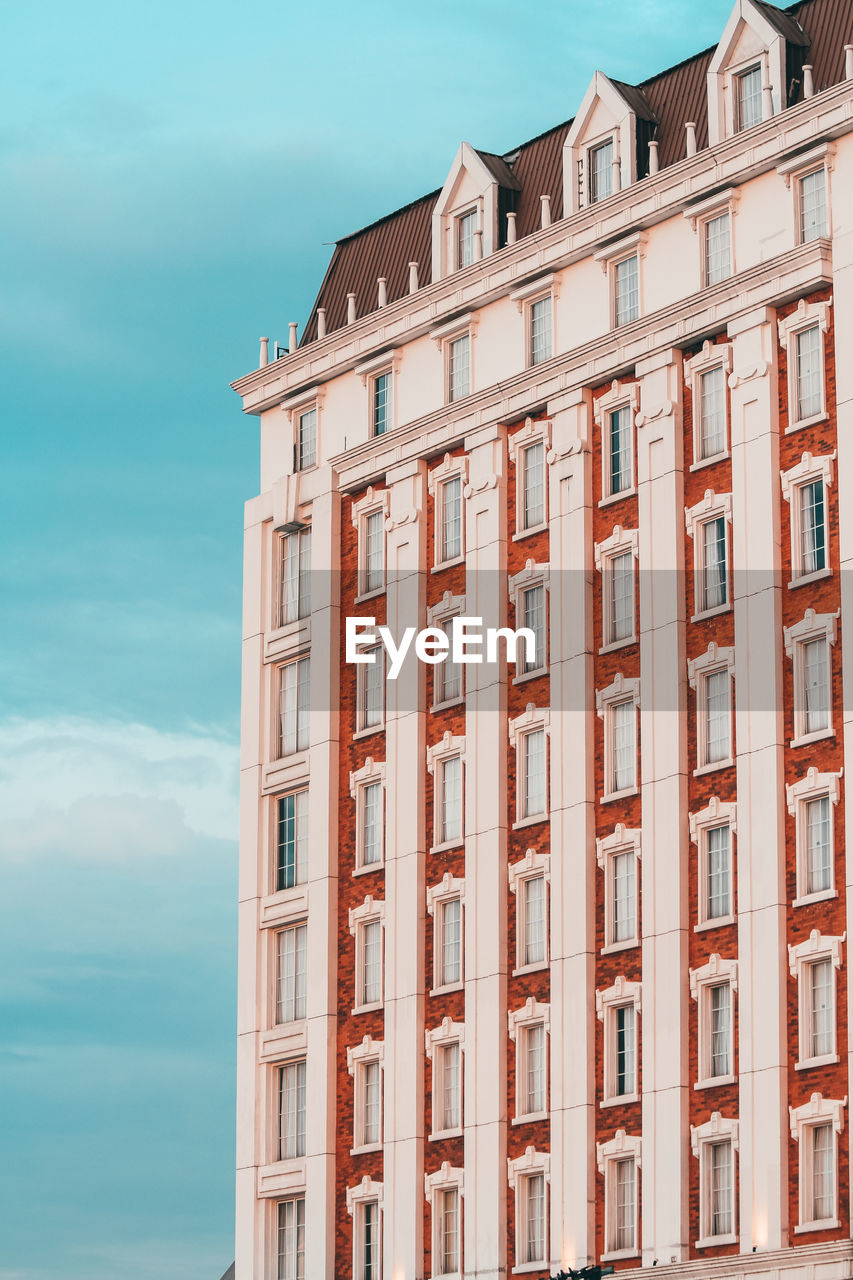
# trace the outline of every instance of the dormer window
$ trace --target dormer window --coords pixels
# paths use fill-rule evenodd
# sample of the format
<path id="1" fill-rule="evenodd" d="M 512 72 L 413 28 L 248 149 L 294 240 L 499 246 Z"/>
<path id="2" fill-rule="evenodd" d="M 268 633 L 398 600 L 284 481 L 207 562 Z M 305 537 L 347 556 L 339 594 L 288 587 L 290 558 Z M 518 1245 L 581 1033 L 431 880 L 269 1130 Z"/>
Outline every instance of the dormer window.
<path id="1" fill-rule="evenodd" d="M 733 79 L 733 87 L 735 95 L 735 131 L 743 131 L 761 122 L 763 117 L 762 106 L 762 69 L 760 64 L 756 64 L 736 74 Z"/>
<path id="2" fill-rule="evenodd" d="M 456 220 L 456 263 L 457 269 L 465 268 L 473 263 L 475 259 L 475 235 L 477 228 L 477 209 L 471 209 L 458 216 Z"/>
<path id="3" fill-rule="evenodd" d="M 612 137 L 606 141 L 590 148 L 588 152 L 588 201 L 592 204 L 609 197 L 613 191 L 613 177 L 614 145 Z"/>

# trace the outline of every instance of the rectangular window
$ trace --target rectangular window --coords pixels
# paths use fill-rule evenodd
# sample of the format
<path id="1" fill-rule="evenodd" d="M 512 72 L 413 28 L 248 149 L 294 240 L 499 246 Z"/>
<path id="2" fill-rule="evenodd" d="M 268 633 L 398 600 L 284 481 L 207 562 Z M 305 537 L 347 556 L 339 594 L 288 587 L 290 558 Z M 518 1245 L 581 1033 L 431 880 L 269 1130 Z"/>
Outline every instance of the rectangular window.
<path id="1" fill-rule="evenodd" d="M 305 1197 L 297 1197 L 280 1202 L 278 1206 L 277 1241 L 277 1280 L 305 1280 Z"/>
<path id="2" fill-rule="evenodd" d="M 614 1074 L 615 1096 L 629 1096 L 636 1093 L 636 1013 L 634 1004 L 617 1006 L 614 1011 L 614 1034 L 615 1070 Z"/>
<path id="3" fill-rule="evenodd" d="M 699 379 L 699 447 L 700 459 L 704 460 L 725 452 L 726 448 L 726 411 L 725 372 L 722 366 L 704 372 Z"/>
<path id="4" fill-rule="evenodd" d="M 461 842 L 463 829 L 462 792 L 462 757 L 455 756 L 442 761 L 440 765 L 438 843 L 443 844 Z"/>
<path id="5" fill-rule="evenodd" d="M 735 76 L 734 83 L 736 106 L 736 131 L 741 131 L 760 123 L 763 117 L 762 102 L 762 74 L 760 66 L 754 66 Z"/>
<path id="6" fill-rule="evenodd" d="M 438 927 L 436 933 L 435 982 L 438 988 L 459 984 L 462 980 L 462 904 L 459 897 L 438 903 L 437 916 Z"/>
<path id="7" fill-rule="evenodd" d="M 310 573 L 311 565 L 311 528 L 282 535 L 280 542 L 279 626 L 283 626 L 309 615 L 311 611 Z"/>
<path id="8" fill-rule="evenodd" d="M 362 551 L 362 579 L 361 586 L 362 594 L 382 589 L 385 581 L 385 558 L 384 511 L 378 510 L 369 513 L 364 517 L 361 530 L 363 540 Z"/>
<path id="9" fill-rule="evenodd" d="M 355 1280 L 381 1280 L 381 1259 L 379 1237 L 379 1207 L 377 1201 L 366 1201 L 356 1206 L 358 1217 L 357 1227 L 358 1241 L 357 1267 Z"/>
<path id="10" fill-rule="evenodd" d="M 546 1193 L 544 1174 L 536 1174 L 525 1178 L 525 1190 L 526 1202 L 525 1207 L 526 1229 L 526 1262 L 531 1263 L 545 1261 L 546 1211 L 545 1197 Z"/>
<path id="11" fill-rule="evenodd" d="M 526 819 L 546 814 L 547 809 L 546 798 L 546 750 L 545 731 L 540 729 L 523 734 L 523 780 L 524 786 L 522 808 L 522 817 Z"/>
<path id="12" fill-rule="evenodd" d="M 829 729 L 829 651 L 827 641 L 822 637 L 802 644 L 803 690 L 803 733 L 808 734 Z"/>
<path id="13" fill-rule="evenodd" d="M 307 1005 L 307 978 L 306 967 L 307 945 L 307 925 L 303 923 L 280 931 L 277 935 L 276 978 L 276 1024 L 283 1024 L 305 1018 Z"/>
<path id="14" fill-rule="evenodd" d="M 279 798 L 277 806 L 277 842 L 276 891 L 286 890 L 304 882 L 307 878 L 308 846 L 308 790 L 301 790 Z"/>
<path id="15" fill-rule="evenodd" d="M 795 353 L 796 421 L 803 421 L 820 415 L 823 410 L 823 382 L 819 325 L 814 325 L 795 333 Z"/>
<path id="16" fill-rule="evenodd" d="M 523 660 L 522 671 L 526 673 L 542 669 L 546 664 L 545 599 L 545 587 L 541 584 L 525 589 L 522 593 L 522 626 L 532 631 L 534 635 L 534 655 L 531 660 L 525 656 Z M 526 648 L 522 645 L 522 652 L 526 654 Z"/>
<path id="17" fill-rule="evenodd" d="M 461 1128 L 461 1049 L 458 1042 L 436 1047 L 438 1079 L 437 1113 L 434 1118 L 435 1132 L 445 1132 Z"/>
<path id="18" fill-rule="evenodd" d="M 617 943 L 634 939 L 637 935 L 636 869 L 636 855 L 630 850 L 612 855 L 612 910 L 611 943 Z"/>
<path id="19" fill-rule="evenodd" d="M 545 523 L 546 515 L 545 496 L 545 444 L 541 441 L 521 449 L 521 476 L 522 492 L 521 517 L 523 530 L 535 528 Z"/>
<path id="20" fill-rule="evenodd" d="M 636 1246 L 636 1183 L 635 1164 L 634 1159 L 616 1160 L 614 1174 L 615 1208 L 611 1247 L 613 1251 L 633 1250 Z"/>
<path id="21" fill-rule="evenodd" d="M 477 228 L 477 210 L 470 210 L 456 218 L 456 259 L 457 269 L 461 269 L 471 265 L 475 259 L 475 235 Z"/>
<path id="22" fill-rule="evenodd" d="M 440 487 L 440 562 L 445 562 L 459 558 L 462 554 L 462 481 L 460 475 L 443 482 Z"/>
<path id="23" fill-rule="evenodd" d="M 710 1045 L 709 1078 L 725 1077 L 732 1074 L 732 1030 L 731 1007 L 731 987 L 729 983 L 723 983 L 709 987 Z"/>
<path id="24" fill-rule="evenodd" d="M 595 203 L 610 196 L 613 189 L 613 177 L 614 145 L 611 138 L 597 146 L 590 148 L 588 153 L 589 177 L 588 185 L 589 203 Z"/>
<path id="25" fill-rule="evenodd" d="M 832 853 L 830 800 L 828 796 L 823 796 L 804 803 L 803 822 L 805 841 L 805 885 L 807 895 L 829 890 L 832 886 Z"/>
<path id="26" fill-rule="evenodd" d="M 358 730 L 363 731 L 379 727 L 383 724 L 384 704 L 384 650 L 382 645 L 364 650 L 364 657 L 372 656 L 373 661 L 359 665 L 357 673 L 358 695 Z"/>
<path id="27" fill-rule="evenodd" d="M 460 1232 L 459 1209 L 459 1192 L 457 1188 L 451 1188 L 437 1193 L 436 1208 L 438 1219 L 436 1231 L 436 1275 L 454 1275 L 460 1273 Z"/>
<path id="28" fill-rule="evenodd" d="M 522 918 L 522 947 L 520 959 L 522 966 L 528 966 L 545 963 L 547 955 L 546 918 L 546 887 L 544 875 L 529 877 L 523 880 L 520 886 Z"/>
<path id="29" fill-rule="evenodd" d="M 706 833 L 706 895 L 708 920 L 715 920 L 730 916 L 733 910 L 732 905 L 731 829 L 727 824 L 708 829 Z"/>
<path id="30" fill-rule="evenodd" d="M 634 255 L 617 263 L 614 269 L 614 322 L 617 327 L 637 319 L 639 315 L 639 298 L 638 257 Z"/>
<path id="31" fill-rule="evenodd" d="M 701 553 L 702 557 L 701 572 L 700 612 L 722 607 L 728 603 L 727 556 L 726 518 L 722 515 L 701 523 Z"/>
<path id="32" fill-rule="evenodd" d="M 832 1123 L 812 1125 L 808 1136 L 811 1140 L 812 1188 L 811 1220 L 815 1222 L 826 1221 L 835 1217 L 835 1166 Z"/>
<path id="33" fill-rule="evenodd" d="M 546 1112 L 546 1035 L 544 1025 L 539 1024 L 522 1029 L 522 1064 L 523 1072 L 521 1081 L 523 1109 L 520 1115 L 533 1115 Z"/>
<path id="34" fill-rule="evenodd" d="M 284 757 L 309 747 L 310 660 L 307 656 L 286 664 L 280 668 L 280 680 L 279 699 L 280 705 L 279 728 L 279 756 Z"/>
<path id="35" fill-rule="evenodd" d="M 807 966 L 808 994 L 808 1015 L 809 1019 L 808 1038 L 809 1057 L 816 1058 L 833 1054 L 835 1050 L 834 1001 L 832 963 L 831 959 L 820 959 Z"/>
<path id="36" fill-rule="evenodd" d="M 826 170 L 822 167 L 800 178 L 798 185 L 800 238 L 803 243 L 825 236 L 827 232 Z"/>
<path id="37" fill-rule="evenodd" d="M 389 371 L 376 376 L 373 381 L 373 436 L 379 436 L 385 434 L 392 427 L 392 373 Z"/>
<path id="38" fill-rule="evenodd" d="M 800 485 L 797 490 L 800 524 L 800 546 L 799 567 L 802 576 L 823 570 L 826 566 L 826 534 L 823 478 L 819 478 L 813 481 Z"/>
<path id="39" fill-rule="evenodd" d="M 361 850 L 363 866 L 377 865 L 382 862 L 383 852 L 382 829 L 382 785 L 379 781 L 367 783 L 360 788 L 362 833 Z"/>
<path id="40" fill-rule="evenodd" d="M 632 551 L 624 551 L 609 557 L 605 569 L 605 587 L 608 607 L 606 614 L 608 625 L 606 643 L 611 644 L 634 637 L 634 557 Z"/>
<path id="41" fill-rule="evenodd" d="M 306 1106 L 306 1061 L 302 1061 L 289 1063 L 279 1069 L 279 1159 L 283 1160 L 305 1156 Z"/>
<path id="42" fill-rule="evenodd" d="M 718 764 L 731 758 L 731 699 L 729 671 L 725 669 L 709 673 L 703 678 L 703 685 L 705 705 L 704 710 L 704 765 Z"/>
<path id="43" fill-rule="evenodd" d="M 361 947 L 362 951 L 360 1005 L 371 1005 L 380 1003 L 382 999 L 382 941 L 380 920 L 365 922 L 361 929 Z"/>
<path id="44" fill-rule="evenodd" d="M 708 1156 L 710 1179 L 710 1236 L 715 1237 L 734 1234 L 734 1188 L 732 1143 L 729 1141 L 710 1144 Z"/>
<path id="45" fill-rule="evenodd" d="M 378 1060 L 361 1064 L 362 1078 L 361 1082 L 362 1090 L 361 1096 L 362 1122 L 359 1146 L 379 1145 L 381 1141 L 380 1119 L 381 1115 L 381 1069 Z"/>
<path id="46" fill-rule="evenodd" d="M 437 663 L 433 668 L 434 678 L 434 701 L 436 706 L 444 703 L 454 701 L 462 697 L 463 685 L 463 664 L 452 661 L 451 650 L 448 651 L 445 661 Z M 450 638 L 451 619 L 447 619 L 442 626 L 445 633 Z"/>
<path id="47" fill-rule="evenodd" d="M 552 329 L 552 298 L 550 294 L 533 302 L 530 307 L 530 347 L 529 354 L 530 364 L 534 366 L 551 359 L 553 352 Z"/>
<path id="48" fill-rule="evenodd" d="M 612 496 L 632 488 L 633 481 L 632 415 L 629 405 L 609 412 L 608 419 L 608 473 L 609 491 L 607 496 Z"/>
<path id="49" fill-rule="evenodd" d="M 470 392 L 470 335 L 466 334 L 449 343 L 448 356 L 448 399 L 452 402 L 468 396 Z"/>
<path id="50" fill-rule="evenodd" d="M 612 733 L 611 760 L 611 792 L 620 792 L 636 787 L 636 776 L 635 705 L 632 699 L 610 705 L 609 712 Z"/>
<path id="51" fill-rule="evenodd" d="M 729 278 L 732 273 L 731 244 L 731 226 L 729 213 L 725 212 L 706 221 L 704 225 L 705 281 L 706 286 L 713 285 Z"/>
<path id="52" fill-rule="evenodd" d="M 298 418 L 297 470 L 301 471 L 314 466 L 317 460 L 317 409 L 313 408 L 300 414 Z"/>

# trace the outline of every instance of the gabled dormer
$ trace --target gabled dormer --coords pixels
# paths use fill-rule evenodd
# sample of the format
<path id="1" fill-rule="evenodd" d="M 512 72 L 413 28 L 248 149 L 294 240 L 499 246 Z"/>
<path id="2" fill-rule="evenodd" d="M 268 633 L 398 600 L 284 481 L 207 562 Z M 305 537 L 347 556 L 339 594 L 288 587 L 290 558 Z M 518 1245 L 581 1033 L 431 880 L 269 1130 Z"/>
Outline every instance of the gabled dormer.
<path id="1" fill-rule="evenodd" d="M 520 185 L 507 164 L 500 156 L 478 151 L 466 142 L 462 142 L 434 209 L 432 220 L 432 243 L 433 281 L 444 277 L 494 252 L 506 242 L 506 213 L 512 210 Z"/>
<path id="2" fill-rule="evenodd" d="M 564 210 L 567 215 L 603 199 L 645 175 L 648 155 L 648 142 L 656 123 L 656 118 L 641 90 L 612 80 L 600 71 L 596 71 L 566 138 L 563 151 Z"/>
<path id="3" fill-rule="evenodd" d="M 799 86 L 809 38 L 792 15 L 758 0 L 737 0 L 707 72 L 709 141 L 710 146 L 784 110 Z"/>

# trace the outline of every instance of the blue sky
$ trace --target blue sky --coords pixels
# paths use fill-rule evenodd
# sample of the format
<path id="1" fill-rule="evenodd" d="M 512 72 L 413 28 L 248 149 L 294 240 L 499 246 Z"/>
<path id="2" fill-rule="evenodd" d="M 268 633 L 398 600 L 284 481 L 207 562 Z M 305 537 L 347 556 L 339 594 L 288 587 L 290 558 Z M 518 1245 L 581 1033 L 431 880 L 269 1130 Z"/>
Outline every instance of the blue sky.
<path id="1" fill-rule="evenodd" d="M 4 5 L 0 74 L 0 422 L 3 444 L 0 478 L 0 1104 L 5 1140 L 0 1179 L 4 1243 L 0 1280 L 216 1280 L 232 1258 L 236 824 L 242 502 L 256 491 L 258 433 L 227 384 L 255 365 L 259 334 L 285 340 L 288 320 L 304 322 L 335 238 L 441 184 L 461 138 L 499 153 L 572 115 L 596 66 L 628 82 L 642 79 L 717 40 L 731 0 L 612 0 L 607 6 L 542 0 L 533 26 L 519 3 L 439 0 L 428 7 L 384 1 L 246 7 L 231 0 L 148 0 L 144 5 L 44 0 L 38 6 Z"/>

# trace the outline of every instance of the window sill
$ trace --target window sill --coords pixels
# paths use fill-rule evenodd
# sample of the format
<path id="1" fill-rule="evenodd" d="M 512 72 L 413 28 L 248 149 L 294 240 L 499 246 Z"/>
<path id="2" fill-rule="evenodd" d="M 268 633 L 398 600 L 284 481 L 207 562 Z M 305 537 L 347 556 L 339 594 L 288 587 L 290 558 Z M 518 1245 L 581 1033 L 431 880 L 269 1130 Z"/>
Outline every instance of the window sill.
<path id="1" fill-rule="evenodd" d="M 360 1146 L 350 1149 L 350 1155 L 354 1156 L 383 1151 L 382 1143 L 378 1143 L 368 1145 Z"/>
<path id="2" fill-rule="evenodd" d="M 443 711 L 458 706 L 464 705 L 465 700 L 464 695 L 460 695 L 459 697 L 438 703 L 432 704 L 431 709 L 432 713 Z"/>
<path id="3" fill-rule="evenodd" d="M 430 989 L 429 994 L 432 997 L 445 995 L 450 993 L 464 990 L 464 982 L 460 982 L 434 987 Z"/>
<path id="4" fill-rule="evenodd" d="M 383 595 L 386 593 L 386 585 L 384 584 L 379 587 L 357 594 L 353 603 L 359 605 Z"/>
<path id="5" fill-rule="evenodd" d="M 785 428 L 785 434 L 789 435 L 803 428 L 826 422 L 828 418 L 826 411 L 822 411 L 821 413 L 798 421 Z"/>
<path id="6" fill-rule="evenodd" d="M 737 1243 L 739 1238 L 737 1234 L 732 1233 L 728 1234 L 711 1237 L 704 1237 L 695 1242 L 695 1247 L 698 1249 L 712 1248 Z"/>
<path id="7" fill-rule="evenodd" d="M 691 623 L 699 622 L 714 618 L 731 611 L 732 607 L 731 603 L 726 603 L 709 609 L 698 611 L 690 618 Z"/>
<path id="8" fill-rule="evenodd" d="M 428 1138 L 429 1142 L 446 1140 L 463 1136 L 463 1131 L 462 1127 L 450 1129 L 431 1133 Z"/>
<path id="9" fill-rule="evenodd" d="M 810 744 L 830 738 L 835 736 L 835 731 L 831 727 L 813 733 L 797 736 L 789 742 L 789 747 L 798 747 Z"/>
<path id="10" fill-rule="evenodd" d="M 734 1083 L 737 1078 L 733 1073 L 728 1075 L 707 1079 L 694 1083 L 693 1087 L 696 1091 L 714 1088 L 728 1085 Z"/>
<path id="11" fill-rule="evenodd" d="M 265 636 L 267 646 L 289 641 L 298 641 L 307 646 L 310 641 L 310 624 L 311 614 L 307 613 L 302 616 L 271 628 Z"/>
<path id="12" fill-rule="evenodd" d="M 623 790 L 606 793 L 599 798 L 599 803 L 603 804 L 639 795 L 639 787 L 635 786 Z"/>
<path id="13" fill-rule="evenodd" d="M 518 1264 L 512 1268 L 512 1274 L 527 1274 L 536 1273 L 548 1268 L 546 1261 L 544 1260 Z"/>
<path id="14" fill-rule="evenodd" d="M 823 1231 L 833 1229 L 838 1229 L 841 1224 L 837 1218 L 833 1218 L 799 1225 L 795 1226 L 794 1231 L 795 1235 L 811 1232 Z"/>
<path id="15" fill-rule="evenodd" d="M 695 925 L 693 931 L 697 933 L 716 928 L 723 927 L 734 924 L 736 918 L 734 914 L 727 914 L 727 915 L 706 920 Z"/>
<path id="16" fill-rule="evenodd" d="M 615 1250 L 604 1252 L 601 1256 L 601 1262 L 607 1262 L 639 1257 L 641 1251 L 635 1247 L 621 1250 Z"/>
<path id="17" fill-rule="evenodd" d="M 547 531 L 549 527 L 548 523 L 544 522 L 531 527 L 518 530 L 512 535 L 512 541 L 516 542 L 543 532 Z"/>
<path id="18" fill-rule="evenodd" d="M 598 1103 L 601 1109 L 624 1105 L 628 1105 L 640 1102 L 640 1097 L 639 1093 L 635 1092 L 634 1093 L 616 1097 L 607 1098 Z"/>
<path id="19" fill-rule="evenodd" d="M 838 892 L 834 889 L 830 889 L 814 893 L 800 896 L 793 900 L 791 904 L 792 908 L 795 908 L 834 899 L 838 897 Z"/>
<path id="20" fill-rule="evenodd" d="M 542 961 L 516 967 L 512 971 L 512 977 L 527 975 L 532 973 L 547 971 L 550 966 L 548 960 Z"/>
<path id="21" fill-rule="evenodd" d="M 444 570 L 461 564 L 464 565 L 466 561 L 464 554 L 451 559 L 437 563 L 430 570 L 431 573 L 437 573 Z"/>
<path id="22" fill-rule="evenodd" d="M 637 937 L 607 944 L 600 949 L 600 954 L 607 955 L 620 952 L 640 946 L 640 939 Z"/>
<path id="23" fill-rule="evenodd" d="M 376 862 L 359 866 L 353 870 L 352 875 L 356 877 L 372 873 L 378 871 L 384 871 L 385 867 L 384 859 Z"/>
<path id="24" fill-rule="evenodd" d="M 733 767 L 735 763 L 734 758 L 730 756 L 723 760 L 703 765 L 696 768 L 693 772 L 693 777 L 699 777 L 717 771 Z"/>
<path id="25" fill-rule="evenodd" d="M 599 656 L 617 651 L 633 645 L 637 643 L 637 636 L 632 634 L 631 636 L 615 641 L 610 642 L 602 646 L 598 650 Z"/>
<path id="26" fill-rule="evenodd" d="M 550 1112 L 546 1111 L 531 1113 L 516 1117 L 511 1120 L 511 1124 L 515 1126 L 530 1123 L 544 1121 L 548 1120 Z"/>
<path id="27" fill-rule="evenodd" d="M 457 839 L 436 844 L 430 847 L 429 852 L 431 854 L 445 852 L 457 849 L 464 849 L 465 846 L 464 837 Z"/>
<path id="28" fill-rule="evenodd" d="M 698 460 L 689 466 L 689 472 L 694 472 L 731 458 L 730 450 L 727 450 L 706 458 Z"/>
<path id="29" fill-rule="evenodd" d="M 823 569 L 807 574 L 799 575 L 788 583 L 788 590 L 794 590 L 802 586 L 809 585 L 828 578 L 832 576 L 832 570 L 830 566 Z"/>
<path id="30" fill-rule="evenodd" d="M 376 734 L 380 734 L 385 732 L 385 726 L 384 721 L 377 725 L 373 725 L 357 730 L 353 735 L 353 740 L 360 740 Z"/>
<path id="31" fill-rule="evenodd" d="M 548 674 L 548 666 L 541 666 L 529 671 L 524 672 L 520 675 L 514 677 L 512 681 L 512 685 L 519 685 L 536 678 L 540 678 Z"/>
<path id="32" fill-rule="evenodd" d="M 351 1016 L 357 1016 L 361 1014 L 378 1011 L 382 1011 L 384 1007 L 384 1001 L 380 1001 L 351 1008 Z"/>
<path id="33" fill-rule="evenodd" d="M 519 819 L 513 823 L 513 830 L 518 830 L 549 821 L 549 816 L 547 812 Z"/>
<path id="34" fill-rule="evenodd" d="M 799 1061 L 795 1065 L 795 1071 L 803 1071 L 824 1066 L 837 1064 L 840 1060 L 838 1053 L 834 1053 Z"/>
<path id="35" fill-rule="evenodd" d="M 637 497 L 637 490 L 635 486 L 631 487 L 600 499 L 597 504 L 599 508 L 605 507 L 628 498 Z M 635 1256 L 633 1253 L 626 1256 Z"/>

